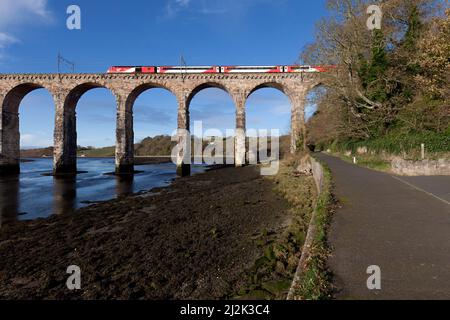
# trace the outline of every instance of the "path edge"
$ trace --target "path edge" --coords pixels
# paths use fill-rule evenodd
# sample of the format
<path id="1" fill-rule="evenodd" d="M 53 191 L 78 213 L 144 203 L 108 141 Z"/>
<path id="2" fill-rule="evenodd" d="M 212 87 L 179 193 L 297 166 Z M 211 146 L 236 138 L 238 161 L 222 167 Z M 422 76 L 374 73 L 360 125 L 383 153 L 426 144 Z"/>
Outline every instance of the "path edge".
<path id="1" fill-rule="evenodd" d="M 323 300 L 331 298 L 331 278 L 327 268 L 326 262 L 329 252 L 327 241 L 327 232 L 331 217 L 332 193 L 331 171 L 326 164 L 312 156 L 308 155 L 313 175 L 318 193 L 317 201 L 310 220 L 306 238 L 302 248 L 302 252 L 289 292 L 287 296 L 287 300 Z"/>

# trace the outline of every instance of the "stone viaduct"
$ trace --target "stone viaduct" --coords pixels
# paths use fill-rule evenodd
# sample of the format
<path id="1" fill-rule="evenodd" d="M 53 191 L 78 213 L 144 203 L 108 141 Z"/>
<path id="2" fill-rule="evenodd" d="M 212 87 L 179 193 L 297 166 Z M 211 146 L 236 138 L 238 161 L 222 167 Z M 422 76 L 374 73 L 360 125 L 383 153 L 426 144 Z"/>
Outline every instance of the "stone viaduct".
<path id="1" fill-rule="evenodd" d="M 55 109 L 54 146 L 54 174 L 76 173 L 77 143 L 76 120 L 76 106 L 81 96 L 89 90 L 100 87 L 109 89 L 115 97 L 117 110 L 116 125 L 116 148 L 115 155 L 116 173 L 133 173 L 134 167 L 133 105 L 140 93 L 153 88 L 163 88 L 173 93 L 178 101 L 178 140 L 184 139 L 181 133 L 189 129 L 189 105 L 194 96 L 203 89 L 214 87 L 222 89 L 229 93 L 235 103 L 236 111 L 235 162 L 238 167 L 245 163 L 246 100 L 252 93 L 261 88 L 269 87 L 277 89 L 285 93 L 291 101 L 291 152 L 295 152 L 305 132 L 304 110 L 308 91 L 321 83 L 322 74 L 308 73 L 276 73 L 266 74 L 245 74 L 0 74 L 0 174 L 11 173 L 18 173 L 20 169 L 20 152 L 19 107 L 22 100 L 31 91 L 41 88 L 47 89 L 53 97 Z M 177 166 L 182 171 L 189 170 L 189 166 L 183 163 L 184 155 L 180 149 Z"/>

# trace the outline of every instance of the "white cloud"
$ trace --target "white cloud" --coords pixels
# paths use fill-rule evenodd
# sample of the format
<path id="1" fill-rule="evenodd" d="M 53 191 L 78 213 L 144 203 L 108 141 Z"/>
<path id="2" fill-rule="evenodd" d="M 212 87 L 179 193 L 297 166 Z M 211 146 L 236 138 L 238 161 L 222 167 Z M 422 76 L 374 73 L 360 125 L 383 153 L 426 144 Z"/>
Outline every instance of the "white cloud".
<path id="1" fill-rule="evenodd" d="M 3 49 L 8 46 L 15 43 L 19 42 L 19 40 L 14 37 L 2 32 L 0 32 L 0 49 Z M 0 59 L 1 57 L 3 55 L 0 55 Z"/>
<path id="2" fill-rule="evenodd" d="M 266 5 L 276 6 L 278 7 L 285 4 L 287 0 L 236 0 L 232 1 L 216 0 L 166 0 L 167 4 L 165 8 L 165 18 L 172 18 L 180 14 L 188 13 L 191 19 L 193 15 L 205 16 L 216 15 L 227 15 L 228 18 L 230 13 L 232 13 L 233 17 L 240 16 L 244 16 L 248 11 L 257 6 Z"/>
<path id="3" fill-rule="evenodd" d="M 20 139 L 20 144 L 21 148 L 25 148 L 36 147 L 40 148 L 52 146 L 53 142 L 51 137 L 47 137 L 42 134 L 32 134 L 24 133 L 26 134 L 21 134 Z"/>
<path id="4" fill-rule="evenodd" d="M 223 1 L 211 0 L 206 1 L 202 0 L 168 0 L 166 7 L 166 18 L 170 18 L 175 16 L 183 12 L 188 12 L 194 14 L 210 15 L 215 14 L 223 14 L 228 12 L 229 8 L 226 8 Z"/>
<path id="5" fill-rule="evenodd" d="M 30 21 L 30 19 L 35 20 L 37 19 L 42 20 L 46 20 L 51 19 L 51 15 L 49 10 L 47 8 L 47 0 L 0 0 L 0 29 Z"/>
<path id="6" fill-rule="evenodd" d="M 192 0 L 175 0 L 175 3 L 181 6 L 188 6 L 191 1 Z"/>
<path id="7" fill-rule="evenodd" d="M 166 17 L 168 18 L 173 17 L 179 13 L 182 10 L 186 9 L 191 1 L 192 0 L 170 0 L 167 2 L 166 9 Z"/>
<path id="8" fill-rule="evenodd" d="M 11 45 L 20 42 L 13 34 L 16 32 L 17 28 L 35 22 L 47 22 L 52 20 L 52 16 L 47 7 L 47 0 L 0 0 L 0 59 L 5 58 L 4 49 Z"/>
<path id="9" fill-rule="evenodd" d="M 289 104 L 278 104 L 274 106 L 273 106 L 271 110 L 270 111 L 275 115 L 289 115 L 291 112 L 291 105 Z"/>

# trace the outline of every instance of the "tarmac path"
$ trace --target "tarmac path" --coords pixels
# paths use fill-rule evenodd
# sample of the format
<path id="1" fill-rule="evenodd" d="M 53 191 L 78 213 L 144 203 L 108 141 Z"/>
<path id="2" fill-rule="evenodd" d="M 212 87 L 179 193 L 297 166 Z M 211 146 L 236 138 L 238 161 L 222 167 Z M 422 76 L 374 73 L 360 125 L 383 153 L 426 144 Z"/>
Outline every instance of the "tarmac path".
<path id="1" fill-rule="evenodd" d="M 325 154 L 317 154 L 331 169 L 335 186 L 334 193 L 340 204 L 332 219 L 329 235 L 329 242 L 332 249 L 332 254 L 328 262 L 333 273 L 336 299 L 450 299 L 450 176 L 420 177 L 402 177 L 363 168 Z M 381 290 L 368 290 L 367 279 L 371 276 L 367 272 L 367 268 L 373 265 L 379 266 L 381 271 Z"/>

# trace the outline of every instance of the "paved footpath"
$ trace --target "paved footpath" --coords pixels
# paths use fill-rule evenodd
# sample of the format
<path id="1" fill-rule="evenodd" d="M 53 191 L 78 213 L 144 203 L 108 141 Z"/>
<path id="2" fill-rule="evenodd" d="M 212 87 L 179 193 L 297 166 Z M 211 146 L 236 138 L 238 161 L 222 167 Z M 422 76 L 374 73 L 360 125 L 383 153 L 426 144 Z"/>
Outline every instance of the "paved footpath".
<path id="1" fill-rule="evenodd" d="M 325 154 L 317 154 L 331 169 L 335 185 L 335 194 L 341 206 L 334 214 L 329 235 L 329 241 L 333 251 L 328 263 L 333 273 L 337 299 L 450 299 L 450 176 L 422 177 L 402 177 L 363 168 Z M 368 278 L 367 267 L 375 264 L 381 268 L 381 290 L 369 290 L 366 283 Z"/>

